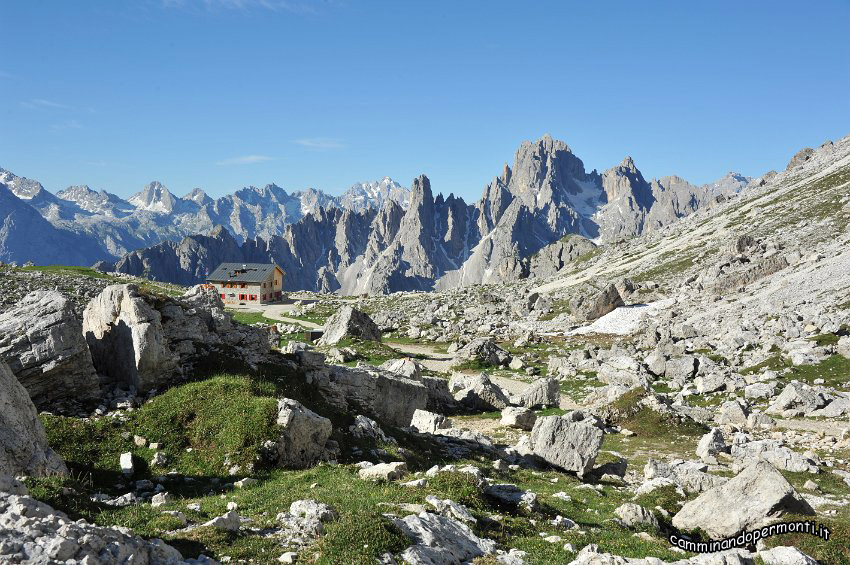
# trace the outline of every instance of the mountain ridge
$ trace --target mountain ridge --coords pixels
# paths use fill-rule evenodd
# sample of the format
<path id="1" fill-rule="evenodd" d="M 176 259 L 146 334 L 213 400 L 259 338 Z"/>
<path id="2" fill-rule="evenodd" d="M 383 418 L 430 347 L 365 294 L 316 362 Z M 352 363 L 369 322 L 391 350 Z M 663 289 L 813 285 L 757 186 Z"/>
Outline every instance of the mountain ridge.
<path id="1" fill-rule="evenodd" d="M 513 168 L 508 166 L 485 187 L 481 199 L 470 204 L 455 196 L 433 195 L 429 179 L 423 174 L 412 181 L 409 207 L 405 210 L 391 202 L 369 213 L 316 211 L 287 226 L 281 236 L 258 237 L 233 247 L 232 242 L 191 235 L 179 244 L 128 253 L 114 265 L 116 270 L 130 274 L 146 273 L 154 278 L 187 284 L 202 280 L 200 274 L 216 266 L 203 263 L 205 256 L 219 256 L 221 249 L 228 249 L 235 261 L 275 261 L 288 273 L 284 283 L 288 290 L 310 290 L 348 294 L 377 294 L 406 290 L 441 290 L 466 285 L 519 279 L 530 275 L 531 257 L 568 234 L 577 234 L 601 242 L 633 237 L 669 225 L 699 209 L 715 205 L 744 189 L 750 180 L 738 174 L 728 175 L 711 185 L 695 186 L 674 175 L 646 181 L 630 157 L 602 173 L 586 171 L 580 158 L 574 155 L 568 145 L 547 135 L 533 142 L 524 142 L 516 152 Z"/>

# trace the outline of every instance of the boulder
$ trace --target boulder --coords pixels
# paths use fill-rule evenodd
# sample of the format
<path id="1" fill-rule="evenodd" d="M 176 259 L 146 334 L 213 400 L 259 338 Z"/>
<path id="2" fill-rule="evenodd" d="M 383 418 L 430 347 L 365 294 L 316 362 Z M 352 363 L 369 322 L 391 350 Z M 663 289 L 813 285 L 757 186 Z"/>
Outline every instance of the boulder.
<path id="1" fill-rule="evenodd" d="M 577 297 L 570 302 L 570 310 L 574 317 L 581 321 L 593 321 L 609 313 L 618 307 L 626 305 L 625 304 L 619 292 L 614 284 L 608 284 L 604 289 L 600 290 L 594 289 L 587 293 Z"/>
<path id="2" fill-rule="evenodd" d="M 532 430 L 537 417 L 534 411 L 527 408 L 521 407 L 509 407 L 502 409 L 500 424 L 506 426 L 520 429 L 528 431 Z"/>
<path id="3" fill-rule="evenodd" d="M 683 384 L 691 380 L 694 376 L 698 367 L 698 362 L 697 358 L 691 355 L 685 355 L 672 358 L 666 361 L 664 374 L 666 378 L 674 381 L 678 383 Z"/>
<path id="4" fill-rule="evenodd" d="M 137 285 L 110 285 L 86 307 L 83 316 L 83 331 L 89 346 L 94 364 L 98 372 L 119 384 L 135 386 L 139 391 L 146 391 L 164 384 L 178 368 L 178 356 L 169 349 L 163 328 L 161 314 L 144 300 Z"/>
<path id="5" fill-rule="evenodd" d="M 0 492 L 0 557 L 0 561 L 7 563 L 106 563 L 172 564 L 176 565 L 192 563 L 198 565 L 217 563 L 202 555 L 198 558 L 185 560 L 178 550 L 159 539 L 146 539 L 133 535 L 128 529 L 96 526 L 83 520 L 73 520 L 63 513 L 28 496 Z"/>
<path id="6" fill-rule="evenodd" d="M 724 477 L 706 473 L 707 465 L 695 462 L 676 459 L 669 462 L 664 462 L 650 458 L 644 468 L 644 476 L 648 481 L 659 480 L 671 480 L 686 492 L 691 494 L 704 492 L 722 484 L 728 480 Z"/>
<path id="7" fill-rule="evenodd" d="M 558 381 L 553 378 L 544 378 L 538 380 L 522 391 L 519 397 L 519 404 L 527 408 L 536 408 L 542 406 L 558 406 L 560 401 L 560 389 Z"/>
<path id="8" fill-rule="evenodd" d="M 486 538 L 480 538 L 465 524 L 450 517 L 422 511 L 419 515 L 413 514 L 403 518 L 391 518 L 392 522 L 414 543 L 400 555 L 403 561 L 412 565 L 424 565 L 464 563 L 469 562 L 476 558 L 496 553 L 496 542 Z"/>
<path id="9" fill-rule="evenodd" d="M 386 435 L 377 422 L 363 415 L 357 415 L 353 424 L 348 428 L 351 435 L 359 439 L 378 441 L 395 444 L 396 440 L 391 437 Z"/>
<path id="10" fill-rule="evenodd" d="M 698 443 L 696 450 L 696 455 L 706 462 L 716 463 L 716 454 L 730 451 L 724 440 L 723 435 L 719 428 L 713 428 L 703 436 Z"/>
<path id="11" fill-rule="evenodd" d="M 326 321 L 323 334 L 317 345 L 335 345 L 347 337 L 358 338 L 362 340 L 381 341 L 381 331 L 375 322 L 366 314 L 347 304 L 341 308 Z"/>
<path id="12" fill-rule="evenodd" d="M 379 366 L 380 369 L 391 372 L 410 379 L 419 380 L 422 376 L 420 364 L 412 359 L 406 358 L 388 360 L 388 361 Z"/>
<path id="13" fill-rule="evenodd" d="M 666 359 L 663 353 L 658 350 L 654 350 L 644 358 L 644 364 L 649 372 L 656 377 L 660 377 L 665 375 L 666 367 Z"/>
<path id="14" fill-rule="evenodd" d="M 82 326 L 74 310 L 72 302 L 56 291 L 35 291 L 28 294 L 12 308 L 0 314 L 0 355 L 27 391 L 34 404 L 40 408 L 51 408 L 63 403 L 91 402 L 99 397 L 100 389 L 90 352 L 82 331 Z"/>
<path id="15" fill-rule="evenodd" d="M 421 433 L 436 433 L 438 430 L 451 428 L 451 422 L 446 416 L 424 410 L 415 410 L 409 425 Z"/>
<path id="16" fill-rule="evenodd" d="M 782 475 L 767 461 L 757 461 L 723 484 L 705 492 L 695 499 L 685 504 L 673 518 L 672 523 L 675 528 L 685 531 L 700 528 L 713 538 L 719 539 L 732 536 L 743 530 L 761 527 L 779 519 L 787 513 L 810 515 L 815 513 Z"/>
<path id="17" fill-rule="evenodd" d="M 764 565 L 818 565 L 818 561 L 795 547 L 789 546 L 779 546 L 759 552 L 758 555 Z"/>
<path id="18" fill-rule="evenodd" d="M 506 351 L 496 344 L 494 339 L 487 337 L 482 337 L 474 339 L 456 352 L 455 359 L 458 362 L 468 362 L 472 361 L 487 365 L 498 366 L 507 365 L 511 359 L 511 355 Z"/>
<path id="19" fill-rule="evenodd" d="M 744 390 L 745 399 L 763 399 L 772 397 L 776 388 L 776 381 L 771 382 L 760 382 L 747 385 Z"/>
<path id="20" fill-rule="evenodd" d="M 356 368 L 340 366 L 326 366 L 317 368 L 307 373 L 307 377 L 312 386 L 317 389 L 328 403 L 340 410 L 352 413 L 365 413 L 377 419 L 382 423 L 403 427 L 409 425 L 416 409 L 426 409 L 429 401 L 429 390 L 422 382 L 407 378 L 360 363 Z"/>
<path id="21" fill-rule="evenodd" d="M 457 401 L 470 410 L 483 411 L 501 410 L 510 404 L 508 398 L 499 386 L 492 382 L 487 374 L 481 373 L 470 375 L 455 373 L 451 378 L 449 385 L 450 389 L 460 388 L 453 396 Z"/>
<path id="22" fill-rule="evenodd" d="M 13 477 L 19 475 L 44 476 L 58 474 L 67 474 L 67 469 L 63 461 L 48 445 L 45 431 L 38 417 L 37 411 L 26 390 L 13 374 L 4 361 L 0 360 L 0 476 L 8 475 Z"/>
<path id="23" fill-rule="evenodd" d="M 658 521 L 652 512 L 637 504 L 633 503 L 625 503 L 615 509 L 614 513 L 625 527 L 632 528 L 648 527 L 657 529 L 659 525 Z"/>
<path id="24" fill-rule="evenodd" d="M 771 438 L 743 443 L 736 443 L 731 446 L 731 456 L 740 462 L 745 464 L 753 460 L 762 459 L 770 463 L 776 468 L 793 472 L 803 472 L 818 473 L 818 467 L 813 461 L 801 454 L 782 445 L 780 441 Z"/>
<path id="25" fill-rule="evenodd" d="M 836 346 L 836 352 L 840 355 L 846 358 L 850 358 L 850 336 L 845 335 L 840 338 Z"/>
<path id="26" fill-rule="evenodd" d="M 742 429 L 747 427 L 747 418 L 750 412 L 746 402 L 739 400 L 730 400 L 723 403 L 720 407 L 717 419 L 718 425 L 732 425 Z"/>
<path id="27" fill-rule="evenodd" d="M 808 385 L 797 382 L 792 382 L 785 386 L 782 391 L 773 401 L 766 411 L 767 414 L 778 415 L 788 417 L 795 417 L 809 414 L 814 411 L 825 406 L 830 401 L 823 393 Z"/>
<path id="28" fill-rule="evenodd" d="M 391 481 L 400 479 L 406 475 L 408 471 L 406 463 L 402 462 L 393 462 L 391 463 L 382 463 L 362 468 L 358 473 L 360 478 L 366 480 L 376 480 Z"/>
<path id="29" fill-rule="evenodd" d="M 563 416 L 548 416 L 538 418 L 532 430 L 531 441 L 533 453 L 550 464 L 568 471 L 573 471 L 580 477 L 591 470 L 601 447 L 604 432 L 578 410 Z"/>
<path id="30" fill-rule="evenodd" d="M 305 407 L 296 400 L 285 398 L 278 401 L 278 410 L 277 423 L 281 428 L 281 435 L 276 445 L 277 461 L 280 466 L 291 468 L 306 468 L 316 463 L 325 454 L 325 445 L 332 432 L 332 425 L 330 420 L 319 415 Z"/>
<path id="31" fill-rule="evenodd" d="M 200 360 L 208 361 L 209 355 L 222 355 L 238 359 L 251 366 L 255 366 L 264 359 L 270 349 L 268 329 L 233 323 L 215 289 L 199 285 L 194 287 L 178 298 L 151 295 L 143 292 L 134 284 L 108 286 L 88 304 L 83 315 L 83 331 L 90 350 L 95 368 L 110 384 L 132 386 L 143 392 L 168 384 L 184 374 L 184 370 Z"/>

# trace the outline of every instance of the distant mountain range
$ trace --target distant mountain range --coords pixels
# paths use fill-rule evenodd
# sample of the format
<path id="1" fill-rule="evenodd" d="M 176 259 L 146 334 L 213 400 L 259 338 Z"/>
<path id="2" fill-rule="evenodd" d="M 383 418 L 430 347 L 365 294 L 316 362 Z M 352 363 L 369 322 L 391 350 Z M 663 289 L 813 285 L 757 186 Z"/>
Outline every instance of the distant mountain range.
<path id="1" fill-rule="evenodd" d="M 481 199 L 471 205 L 454 196 L 433 195 L 429 179 L 423 175 L 414 180 L 409 192 L 389 180 L 355 186 L 336 201 L 317 191 L 288 194 L 273 185 L 260 189 L 246 189 L 212 203 L 195 191 L 182 199 L 168 198 L 167 191 L 153 184 L 126 203 L 133 209 L 126 217 L 133 218 L 141 230 L 150 229 L 150 237 L 162 237 L 160 243 L 124 254 L 118 261 L 101 267 L 183 284 L 199 282 L 222 261 L 277 262 L 286 271 L 285 288 L 354 294 L 436 289 L 528 277 L 532 257 L 567 234 L 577 234 L 598 242 L 617 241 L 666 226 L 701 208 L 710 207 L 744 190 L 754 180 L 732 172 L 712 184 L 697 186 L 673 175 L 647 181 L 629 156 L 606 172 L 588 171 L 565 143 L 546 136 L 534 142 L 524 142 L 517 150 L 512 168 L 508 166 L 485 187 Z M 97 221 L 75 218 L 73 229 L 107 232 L 103 213 Z M 193 231 L 197 232 L 181 240 L 170 235 Z M 158 228 L 143 228 L 138 219 L 143 218 Z M 110 202 L 105 194 L 97 201 Z"/>
<path id="2" fill-rule="evenodd" d="M 159 182 L 153 182 L 126 200 L 105 191 L 95 191 L 86 186 L 72 186 L 54 195 L 36 181 L 17 176 L 0 168 L 0 185 L 21 201 L 13 207 L 30 206 L 52 226 L 55 238 L 67 237 L 75 242 L 79 236 L 89 240 L 78 262 L 85 264 L 104 259 L 114 260 L 126 253 L 165 241 L 178 241 L 188 235 L 208 232 L 217 226 L 224 226 L 240 242 L 260 236 L 267 238 L 282 234 L 285 226 L 323 207 L 337 207 L 361 210 L 380 207 L 388 200 L 394 200 L 405 209 L 409 201 L 409 190 L 387 177 L 378 181 L 357 183 L 339 197 L 329 195 L 319 190 L 311 189 L 289 193 L 273 184 L 259 188 L 251 186 L 214 200 L 200 189 L 195 189 L 180 199 Z M 50 262 L 51 251 L 34 248 L 3 246 L 0 250 L 0 260 L 31 260 L 36 263 Z"/>

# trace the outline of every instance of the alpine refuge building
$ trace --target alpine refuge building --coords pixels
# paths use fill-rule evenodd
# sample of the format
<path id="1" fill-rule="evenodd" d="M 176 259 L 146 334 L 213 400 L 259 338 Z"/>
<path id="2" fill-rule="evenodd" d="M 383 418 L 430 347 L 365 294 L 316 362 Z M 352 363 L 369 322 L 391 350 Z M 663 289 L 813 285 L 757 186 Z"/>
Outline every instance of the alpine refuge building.
<path id="1" fill-rule="evenodd" d="M 221 263 L 207 278 L 207 282 L 216 289 L 225 304 L 262 304 L 280 300 L 282 296 L 282 283 L 284 274 L 281 268 L 274 264 L 247 263 Z"/>

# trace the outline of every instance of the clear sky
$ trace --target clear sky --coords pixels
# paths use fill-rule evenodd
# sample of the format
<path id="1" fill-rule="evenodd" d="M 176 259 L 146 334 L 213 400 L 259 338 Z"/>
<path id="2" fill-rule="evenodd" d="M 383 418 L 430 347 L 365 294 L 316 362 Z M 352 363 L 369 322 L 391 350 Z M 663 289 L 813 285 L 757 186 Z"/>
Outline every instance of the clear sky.
<path id="1" fill-rule="evenodd" d="M 407 186 L 420 172 L 429 175 L 434 191 L 475 200 L 523 141 L 548 133 L 567 142 L 588 168 L 604 170 L 630 154 L 647 178 L 675 174 L 700 184 L 734 170 L 751 176 L 782 167 L 797 149 L 850 134 L 850 3 L 846 1 L 623 2 L 367 1 L 244 0 L 22 1 L 0 0 L 0 165 L 56 191 L 73 184 L 86 184 L 127 197 L 155 178 L 180 196 L 199 186 L 215 197 L 250 184 L 276 183 L 290 191 L 312 186 L 337 194 L 356 181 L 390 176 Z"/>

